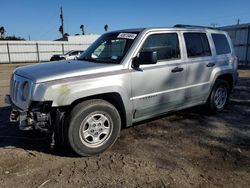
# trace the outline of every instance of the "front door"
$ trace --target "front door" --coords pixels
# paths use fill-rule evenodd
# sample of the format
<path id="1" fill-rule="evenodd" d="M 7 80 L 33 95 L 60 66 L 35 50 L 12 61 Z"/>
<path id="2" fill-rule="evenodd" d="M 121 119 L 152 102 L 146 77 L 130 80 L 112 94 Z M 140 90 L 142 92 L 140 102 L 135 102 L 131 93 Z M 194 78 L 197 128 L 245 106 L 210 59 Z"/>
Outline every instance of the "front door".
<path id="1" fill-rule="evenodd" d="M 186 66 L 183 62 L 180 49 L 179 36 L 177 32 L 169 32 L 167 33 L 155 34 L 157 33 L 148 34 L 143 44 L 140 49 L 139 53 L 142 51 L 157 51 L 157 55 L 158 59 L 157 64 L 151 65 L 142 65 L 137 69 L 132 69 L 132 98 L 134 110 L 134 121 L 140 120 L 160 114 L 179 107 L 185 103 L 186 92 L 184 88 L 185 84 Z"/>

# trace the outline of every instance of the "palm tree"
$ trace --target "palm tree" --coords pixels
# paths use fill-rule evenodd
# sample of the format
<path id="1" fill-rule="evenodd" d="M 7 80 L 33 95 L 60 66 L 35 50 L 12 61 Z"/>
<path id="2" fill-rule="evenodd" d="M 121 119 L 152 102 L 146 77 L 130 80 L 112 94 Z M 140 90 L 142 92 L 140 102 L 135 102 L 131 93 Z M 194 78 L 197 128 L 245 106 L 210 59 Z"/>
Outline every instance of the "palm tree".
<path id="1" fill-rule="evenodd" d="M 5 35 L 6 31 L 4 27 L 2 25 L 0 28 L 0 35 L 2 39 L 4 35 Z"/>
<path id="2" fill-rule="evenodd" d="M 109 31 L 108 30 L 108 26 L 107 23 L 104 27 L 105 32 Z"/>
<path id="3" fill-rule="evenodd" d="M 70 36 L 69 33 L 64 33 L 63 37 L 67 37 Z"/>
<path id="4" fill-rule="evenodd" d="M 82 35 L 85 35 L 84 26 L 85 25 L 80 25 L 80 28 L 82 32 Z"/>

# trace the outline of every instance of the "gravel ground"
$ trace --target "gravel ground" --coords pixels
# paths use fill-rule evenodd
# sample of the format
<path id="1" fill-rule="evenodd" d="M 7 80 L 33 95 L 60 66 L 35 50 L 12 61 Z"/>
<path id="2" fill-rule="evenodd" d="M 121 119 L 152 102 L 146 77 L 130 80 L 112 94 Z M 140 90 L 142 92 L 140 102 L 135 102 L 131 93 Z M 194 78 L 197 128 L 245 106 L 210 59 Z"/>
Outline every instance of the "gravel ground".
<path id="1" fill-rule="evenodd" d="M 97 187 L 234 187 L 249 187 L 250 181 L 250 70 L 240 70 L 240 79 L 231 97 L 231 102 L 223 113 L 213 116 L 206 115 L 200 107 L 193 108 L 173 113 L 150 120 L 122 130 L 120 137 L 111 149 L 98 156 L 81 158 L 76 156 L 65 149 L 51 150 L 49 146 L 49 140 L 46 135 L 30 132 L 23 132 L 18 130 L 17 124 L 7 122 L 11 108 L 4 104 L 4 96 L 8 91 L 10 75 L 14 68 L 21 65 L 15 65 L 0 65 L 0 187 Z"/>

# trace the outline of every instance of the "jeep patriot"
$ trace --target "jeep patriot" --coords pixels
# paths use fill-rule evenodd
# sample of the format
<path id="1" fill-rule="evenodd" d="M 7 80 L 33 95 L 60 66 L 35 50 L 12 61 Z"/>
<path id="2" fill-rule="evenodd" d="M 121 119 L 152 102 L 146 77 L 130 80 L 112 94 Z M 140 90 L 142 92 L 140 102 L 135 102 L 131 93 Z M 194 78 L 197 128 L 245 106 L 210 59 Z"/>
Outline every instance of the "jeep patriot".
<path id="1" fill-rule="evenodd" d="M 221 112 L 225 107 L 229 99 L 230 94 L 237 80 L 237 61 L 231 41 L 227 33 L 223 31 L 199 26 L 177 25 L 171 28 L 147 28 L 122 30 L 105 33 L 75 60 L 69 60 L 25 66 L 15 70 L 10 81 L 10 94 L 5 97 L 6 103 L 11 104 L 13 110 L 10 115 L 10 121 L 19 122 L 19 128 L 23 130 L 38 130 L 51 134 L 53 144 L 68 144 L 73 151 L 82 156 L 89 156 L 99 154 L 113 145 L 120 133 L 121 127 L 130 126 L 134 123 L 170 112 L 198 105 L 202 105 L 211 113 Z"/>

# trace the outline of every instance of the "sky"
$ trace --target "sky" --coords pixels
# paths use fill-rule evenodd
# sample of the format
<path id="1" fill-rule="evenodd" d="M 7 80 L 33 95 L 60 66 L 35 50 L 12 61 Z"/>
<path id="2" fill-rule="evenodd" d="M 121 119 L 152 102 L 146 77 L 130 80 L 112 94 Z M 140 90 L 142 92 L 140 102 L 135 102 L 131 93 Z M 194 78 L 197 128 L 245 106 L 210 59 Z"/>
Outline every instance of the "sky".
<path id="1" fill-rule="evenodd" d="M 209 26 L 212 24 L 217 24 L 217 26 L 222 26 L 236 24 L 239 18 L 241 23 L 250 23 L 250 0 L 211 0 L 207 1 L 197 0 L 113 0 L 27 0 L 0 0 L 0 26 L 4 26 L 8 35 L 13 35 L 22 37 L 26 39 L 30 36 L 31 40 L 53 40 L 60 37 L 59 29 L 60 23 L 60 7 L 63 6 L 64 18 L 64 30 L 72 36 L 80 32 L 80 24 L 85 25 L 85 34 L 102 34 L 104 31 L 104 25 L 108 23 L 109 30 L 113 30 L 129 28 L 148 27 L 158 27 L 172 26 L 176 24 L 188 24 Z"/>

